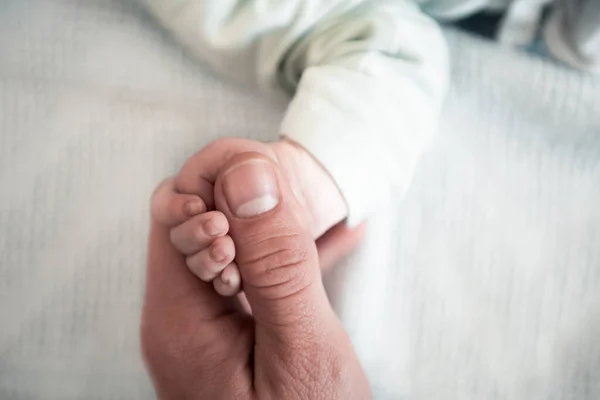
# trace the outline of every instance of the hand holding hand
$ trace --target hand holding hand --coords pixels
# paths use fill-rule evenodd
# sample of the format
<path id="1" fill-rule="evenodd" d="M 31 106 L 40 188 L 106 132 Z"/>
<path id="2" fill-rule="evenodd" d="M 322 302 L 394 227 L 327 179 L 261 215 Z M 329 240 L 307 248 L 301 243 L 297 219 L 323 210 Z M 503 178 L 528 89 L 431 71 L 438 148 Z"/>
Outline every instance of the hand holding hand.
<path id="1" fill-rule="evenodd" d="M 168 399 L 369 399 L 370 390 L 347 335 L 331 308 L 322 284 L 315 241 L 309 231 L 306 213 L 295 197 L 278 167 L 271 158 L 259 153 L 243 153 L 231 157 L 219 171 L 214 188 L 215 207 L 226 216 L 229 226 L 229 234 L 236 246 L 236 260 L 253 316 L 244 313 L 234 297 L 220 297 L 211 285 L 200 280 L 186 267 L 185 259 L 171 243 L 168 227 L 153 219 L 150 233 L 146 295 L 141 329 L 142 349 L 159 397 Z"/>
<path id="2" fill-rule="evenodd" d="M 213 284 L 216 291 L 222 295 L 229 296 L 237 294 L 241 288 L 241 281 L 238 267 L 235 262 L 235 245 L 229 234 L 229 223 L 224 214 L 215 208 L 214 184 L 219 173 L 230 158 L 238 154 L 251 151 L 260 153 L 276 162 L 282 175 L 305 214 L 309 233 L 316 239 L 321 268 L 324 272 L 349 253 L 362 239 L 363 227 L 351 228 L 340 222 L 347 214 L 346 205 L 335 183 L 319 163 L 301 147 L 287 140 L 269 144 L 244 139 L 226 138 L 213 142 L 190 157 L 175 178 L 167 180 L 160 185 L 153 198 L 152 210 L 154 218 L 159 222 L 173 228 L 170 234 L 173 245 L 186 256 L 186 263 L 191 271 L 202 280 Z"/>

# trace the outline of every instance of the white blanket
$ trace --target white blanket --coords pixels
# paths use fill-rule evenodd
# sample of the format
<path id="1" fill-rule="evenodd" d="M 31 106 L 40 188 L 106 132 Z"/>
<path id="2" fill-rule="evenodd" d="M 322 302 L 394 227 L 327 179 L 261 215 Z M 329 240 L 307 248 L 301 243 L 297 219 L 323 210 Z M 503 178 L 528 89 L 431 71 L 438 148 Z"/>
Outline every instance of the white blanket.
<path id="1" fill-rule="evenodd" d="M 407 197 L 371 222 L 366 242 L 357 254 L 326 278 L 331 298 L 353 339 L 379 399 L 600 399 L 600 81 L 448 30 L 453 57 L 453 88 L 437 141 L 421 163 Z M 154 395 L 139 356 L 137 334 L 143 286 L 149 195 L 159 179 L 176 171 L 187 155 L 219 136 L 244 136 L 264 140 L 275 138 L 284 104 L 270 104 L 205 72 L 136 5 L 125 0 L 5 0 L 0 3 L 0 399 L 147 399 Z"/>

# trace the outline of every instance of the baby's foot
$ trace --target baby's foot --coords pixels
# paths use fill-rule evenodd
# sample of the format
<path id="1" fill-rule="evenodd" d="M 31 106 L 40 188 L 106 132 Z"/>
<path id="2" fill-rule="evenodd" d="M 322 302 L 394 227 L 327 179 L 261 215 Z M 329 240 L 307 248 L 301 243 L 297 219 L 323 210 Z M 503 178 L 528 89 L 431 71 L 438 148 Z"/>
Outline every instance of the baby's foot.
<path id="1" fill-rule="evenodd" d="M 199 196 L 193 195 L 176 193 L 173 180 L 166 180 L 157 190 L 153 198 L 152 208 L 153 214 L 158 221 L 172 227 L 170 236 L 173 244 L 180 252 L 186 256 L 186 263 L 191 272 L 203 281 L 208 283 L 212 282 L 215 289 L 220 295 L 231 296 L 240 292 L 241 280 L 238 268 L 233 261 L 235 256 L 235 249 L 232 239 L 228 234 L 229 224 L 224 214 L 218 211 L 208 211 L 204 201 Z"/>

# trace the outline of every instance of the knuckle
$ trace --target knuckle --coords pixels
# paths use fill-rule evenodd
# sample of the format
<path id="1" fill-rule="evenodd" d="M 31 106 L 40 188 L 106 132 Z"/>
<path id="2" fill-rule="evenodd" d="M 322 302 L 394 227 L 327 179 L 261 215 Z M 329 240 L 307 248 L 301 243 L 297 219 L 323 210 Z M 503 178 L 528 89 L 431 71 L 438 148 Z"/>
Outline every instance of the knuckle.
<path id="1" fill-rule="evenodd" d="M 197 275 L 199 274 L 195 271 L 197 271 L 199 266 L 196 255 L 191 255 L 193 256 L 188 256 L 186 259 L 186 264 L 188 268 L 189 269 Z"/>
<path id="2" fill-rule="evenodd" d="M 175 178 L 174 177 L 175 187 L 180 191 L 184 191 L 184 192 L 188 191 L 190 186 L 187 181 L 186 176 L 182 171 L 185 171 L 184 168 L 187 168 L 186 167 L 185 163 L 181 171 L 177 174 Z"/>
<path id="3" fill-rule="evenodd" d="M 178 245 L 179 239 L 179 232 L 177 227 L 175 228 L 170 229 L 169 233 L 169 237 L 170 241 L 174 246 L 178 248 L 180 246 Z"/>
<path id="4" fill-rule="evenodd" d="M 150 197 L 150 207 L 151 215 L 162 223 L 163 209 L 165 206 L 165 197 L 168 193 L 168 188 L 171 184 L 174 178 L 168 178 L 164 180 L 155 188 Z"/>
<path id="5" fill-rule="evenodd" d="M 175 227 L 170 230 L 170 240 L 173 245 L 180 251 L 182 251 L 187 247 L 188 247 L 186 239 L 185 231 L 180 227 Z"/>
<path id="6" fill-rule="evenodd" d="M 173 198 L 169 200 L 168 214 L 168 218 L 171 220 L 172 224 L 176 224 L 184 222 L 187 219 L 186 214 L 186 206 L 185 201 L 181 201 L 181 199 L 177 198 Z"/>
<path id="7" fill-rule="evenodd" d="M 204 266 L 200 264 L 197 268 L 193 269 L 194 274 L 201 280 L 206 283 L 211 282 L 214 278 L 213 274 Z"/>
<path id="8" fill-rule="evenodd" d="M 200 244 L 205 242 L 207 237 L 206 229 L 203 223 L 201 222 L 200 222 L 193 228 L 193 232 L 190 234 L 191 238 L 195 243 L 196 244 Z"/>
<path id="9" fill-rule="evenodd" d="M 215 261 L 223 262 L 224 261 L 229 260 L 233 258 L 235 249 L 234 244 L 231 238 L 227 236 L 223 236 L 215 239 L 212 245 L 213 249 L 212 248 L 213 253 L 216 258 Z"/>
<path id="10" fill-rule="evenodd" d="M 193 264 L 188 265 L 191 271 L 201 280 L 205 282 L 211 282 L 215 278 L 216 272 L 214 266 L 213 267 L 208 263 L 207 263 L 205 259 L 198 256 Z"/>
<path id="11" fill-rule="evenodd" d="M 205 221 L 200 223 L 199 228 L 201 230 L 207 234 L 210 232 L 216 232 L 218 229 L 216 218 L 215 216 L 211 214 L 207 214 L 206 219 Z"/>
<path id="12" fill-rule="evenodd" d="M 168 177 L 161 181 L 154 190 L 151 195 L 151 199 L 153 199 L 158 195 L 167 187 L 172 185 L 174 178 L 172 177 Z"/>
<path id="13" fill-rule="evenodd" d="M 223 231 L 222 226 L 223 224 L 219 215 L 217 214 L 207 214 L 204 221 L 202 222 L 200 227 L 205 235 L 210 236 L 221 233 Z"/>
<path id="14" fill-rule="evenodd" d="M 193 195 L 184 195 L 182 194 L 178 197 L 174 197 L 171 199 L 172 205 L 172 209 L 177 211 L 175 212 L 186 220 L 188 216 L 190 217 L 201 214 L 206 213 L 207 207 L 205 203 L 199 196 Z"/>

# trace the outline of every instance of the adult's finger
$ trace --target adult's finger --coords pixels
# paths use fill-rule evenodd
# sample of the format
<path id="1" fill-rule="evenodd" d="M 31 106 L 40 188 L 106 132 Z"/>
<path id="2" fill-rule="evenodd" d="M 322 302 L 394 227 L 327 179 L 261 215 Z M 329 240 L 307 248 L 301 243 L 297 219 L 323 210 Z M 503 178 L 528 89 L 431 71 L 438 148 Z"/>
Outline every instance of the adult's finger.
<path id="1" fill-rule="evenodd" d="M 321 271 L 322 275 L 326 273 L 331 269 L 345 257 L 349 255 L 360 243 L 363 240 L 366 228 L 366 223 L 361 224 L 355 228 L 350 228 L 344 223 L 340 223 L 328 231 L 316 241 L 316 243 Z M 252 314 L 251 308 L 244 293 L 240 293 L 238 299 L 241 305 L 246 312 Z"/>
<path id="2" fill-rule="evenodd" d="M 329 303 L 322 282 L 316 245 L 309 231 L 305 213 L 275 163 L 266 156 L 256 153 L 244 153 L 233 157 L 224 167 L 216 182 L 215 191 L 216 208 L 227 216 L 230 224 L 230 234 L 236 244 L 236 260 L 243 282 L 243 287 L 255 320 L 254 375 L 255 390 L 259 398 L 352 398 L 368 398 L 368 385 L 361 385 L 361 393 L 346 393 L 340 380 L 366 381 L 354 354 L 350 341 Z M 323 387 L 332 388 L 332 392 L 323 394 Z"/>
<path id="3" fill-rule="evenodd" d="M 206 203 L 209 208 L 214 208 L 213 192 L 216 179 L 226 161 L 236 154 L 251 151 L 261 153 L 275 160 L 276 157 L 266 144 L 250 140 L 238 138 L 224 138 L 215 141 L 206 146 L 202 149 L 188 158 L 176 177 L 176 188 L 182 193 L 188 193 L 200 196 Z"/>
<path id="4" fill-rule="evenodd" d="M 333 227 L 317 240 L 316 242 L 321 270 L 323 274 L 330 270 L 336 264 L 351 253 L 359 244 L 363 239 L 365 232 L 366 224 L 364 223 L 355 228 L 351 228 L 342 222 Z"/>
<path id="5" fill-rule="evenodd" d="M 299 336 L 309 327 L 319 327 L 321 323 L 315 323 L 315 319 L 331 315 L 331 309 L 321 281 L 321 277 L 315 243 L 307 228 L 305 212 L 300 206 L 275 163 L 266 156 L 256 153 L 244 153 L 233 157 L 226 165 L 215 186 L 215 197 L 217 209 L 225 214 L 230 224 L 230 233 L 236 245 L 236 261 L 242 277 L 245 293 L 252 309 L 257 325 L 278 336 L 277 343 L 288 343 L 300 340 Z"/>

